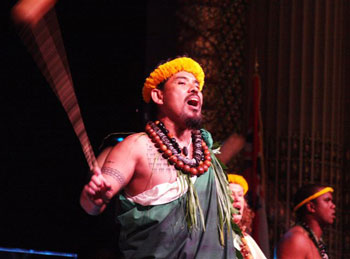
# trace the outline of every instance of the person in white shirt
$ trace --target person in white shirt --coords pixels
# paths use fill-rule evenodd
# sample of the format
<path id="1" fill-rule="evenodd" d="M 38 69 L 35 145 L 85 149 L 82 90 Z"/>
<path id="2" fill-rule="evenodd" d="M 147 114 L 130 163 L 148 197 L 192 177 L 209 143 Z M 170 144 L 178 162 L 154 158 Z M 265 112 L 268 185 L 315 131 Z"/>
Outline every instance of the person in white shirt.
<path id="1" fill-rule="evenodd" d="M 254 240 L 248 233 L 251 232 L 251 225 L 254 215 L 252 211 L 249 207 L 245 198 L 245 194 L 247 193 L 249 187 L 247 182 L 243 176 L 236 174 L 228 174 L 228 178 L 229 186 L 233 200 L 233 207 L 239 212 L 233 215 L 233 219 L 235 223 L 239 226 L 242 232 L 243 236 L 241 239 L 241 243 L 236 242 L 235 245 L 236 249 L 240 250 L 243 258 L 256 259 L 266 259 L 266 257 L 260 248 Z"/>

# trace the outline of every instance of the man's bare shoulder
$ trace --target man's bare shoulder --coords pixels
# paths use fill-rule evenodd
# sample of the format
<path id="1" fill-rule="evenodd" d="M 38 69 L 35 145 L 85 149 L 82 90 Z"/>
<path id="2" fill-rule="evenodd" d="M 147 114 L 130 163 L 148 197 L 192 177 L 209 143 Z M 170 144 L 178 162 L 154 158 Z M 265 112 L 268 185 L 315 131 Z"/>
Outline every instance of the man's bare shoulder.
<path id="1" fill-rule="evenodd" d="M 118 165 L 118 169 L 123 167 L 121 165 L 127 161 L 130 163 L 136 163 L 145 153 L 147 149 L 147 144 L 150 140 L 147 134 L 140 132 L 142 133 L 137 133 L 130 135 L 123 140 L 112 148 L 107 157 L 105 163 L 113 163 Z"/>
<path id="2" fill-rule="evenodd" d="M 147 134 L 143 132 L 139 132 L 141 133 L 136 133 L 132 134 L 127 137 L 122 141 L 115 146 L 114 146 L 113 150 L 123 149 L 128 148 L 126 149 L 137 151 L 141 148 L 146 148 L 146 144 L 149 142 L 149 138 Z"/>
<path id="3" fill-rule="evenodd" d="M 143 142 L 148 140 L 149 139 L 148 135 L 144 132 L 137 132 L 139 133 L 135 133 L 130 135 L 123 140 L 126 141 L 136 141 L 141 142 L 139 141 Z"/>
<path id="4" fill-rule="evenodd" d="M 288 230 L 288 232 L 283 236 L 286 237 L 288 239 L 296 239 L 308 238 L 308 237 L 305 231 L 301 226 L 297 225 Z"/>
<path id="5" fill-rule="evenodd" d="M 280 241 L 277 247 L 277 258 L 285 259 L 288 258 L 307 258 L 308 251 L 309 249 L 308 245 L 309 239 L 303 228 L 300 226 L 294 226 L 286 233 L 285 234 Z"/>

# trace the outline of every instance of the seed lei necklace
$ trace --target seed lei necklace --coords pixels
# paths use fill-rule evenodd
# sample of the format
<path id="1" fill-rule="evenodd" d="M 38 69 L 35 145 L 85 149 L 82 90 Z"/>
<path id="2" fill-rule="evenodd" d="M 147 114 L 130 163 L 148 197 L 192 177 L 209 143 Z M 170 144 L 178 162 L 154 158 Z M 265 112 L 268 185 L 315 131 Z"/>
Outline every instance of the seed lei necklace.
<path id="1" fill-rule="evenodd" d="M 303 227 L 308 234 L 309 237 L 312 241 L 316 247 L 322 259 L 329 259 L 329 257 L 327 253 L 326 246 L 323 241 L 321 237 L 318 242 L 314 233 L 308 225 L 304 222 L 300 222 L 299 225 Z"/>
<path id="2" fill-rule="evenodd" d="M 183 173 L 187 174 L 199 176 L 206 172 L 211 165 L 211 159 L 210 152 L 206 144 L 201 135 L 200 130 L 192 130 L 192 137 L 191 141 L 193 145 L 193 159 L 187 157 L 188 153 L 188 149 L 185 146 L 182 151 L 176 140 L 169 132 L 161 121 L 151 122 L 151 121 L 146 124 L 145 130 L 148 135 L 155 146 L 165 159 L 177 169 L 182 171 Z"/>
<path id="3" fill-rule="evenodd" d="M 244 259 L 253 259 L 253 257 L 251 253 L 250 249 L 244 235 L 245 234 L 243 231 L 241 238 L 241 243 L 240 247 L 241 249 L 240 251 Z"/>

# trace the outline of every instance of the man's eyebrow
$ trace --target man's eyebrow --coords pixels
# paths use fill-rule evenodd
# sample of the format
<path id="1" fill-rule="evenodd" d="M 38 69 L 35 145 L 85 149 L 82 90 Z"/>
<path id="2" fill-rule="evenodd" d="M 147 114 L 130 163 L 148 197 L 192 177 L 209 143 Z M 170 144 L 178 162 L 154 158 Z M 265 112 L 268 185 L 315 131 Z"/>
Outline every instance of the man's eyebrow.
<path id="1" fill-rule="evenodd" d="M 189 81 L 191 80 L 187 77 L 183 76 L 177 76 L 176 75 L 175 80 L 180 79 L 186 79 L 184 80 Z M 196 78 L 195 83 L 199 84 L 199 82 Z"/>
<path id="2" fill-rule="evenodd" d="M 187 77 L 181 76 L 176 76 L 175 79 L 184 79 L 188 81 L 189 79 Z"/>

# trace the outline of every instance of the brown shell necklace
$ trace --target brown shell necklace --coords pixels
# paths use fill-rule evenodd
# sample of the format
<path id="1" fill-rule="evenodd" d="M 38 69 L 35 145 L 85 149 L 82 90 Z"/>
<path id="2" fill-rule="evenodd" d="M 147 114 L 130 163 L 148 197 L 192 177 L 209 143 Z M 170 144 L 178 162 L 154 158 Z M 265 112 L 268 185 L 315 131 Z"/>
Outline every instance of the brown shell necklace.
<path id="1" fill-rule="evenodd" d="M 188 158 L 188 148 L 185 147 L 181 150 L 176 140 L 169 132 L 161 121 L 151 122 L 151 121 L 146 124 L 145 130 L 148 135 L 155 146 L 165 159 L 177 169 L 181 171 L 186 174 L 195 175 L 199 176 L 206 172 L 211 165 L 211 157 L 210 152 L 205 142 L 202 138 L 200 130 L 192 130 L 192 138 L 190 144 L 193 143 L 193 158 Z"/>

